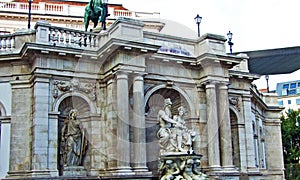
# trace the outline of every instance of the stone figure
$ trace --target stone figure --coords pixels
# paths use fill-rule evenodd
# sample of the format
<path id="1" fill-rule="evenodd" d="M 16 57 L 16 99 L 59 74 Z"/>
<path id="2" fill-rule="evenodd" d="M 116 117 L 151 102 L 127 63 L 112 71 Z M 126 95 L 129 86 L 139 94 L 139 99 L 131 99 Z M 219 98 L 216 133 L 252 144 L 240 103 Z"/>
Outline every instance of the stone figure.
<path id="1" fill-rule="evenodd" d="M 103 13 L 102 0 L 90 0 L 89 4 L 86 6 L 84 16 L 85 31 L 87 31 L 89 24 L 90 19 L 94 24 L 94 28 L 96 28 L 98 24 L 99 20 L 99 18 L 102 23 L 103 21 Z"/>
<path id="2" fill-rule="evenodd" d="M 176 152 L 186 153 L 190 152 L 191 154 L 192 150 L 192 142 L 195 136 L 195 132 L 192 131 L 187 128 L 183 117 L 185 112 L 184 108 L 182 106 L 178 108 L 179 114 L 175 116 L 172 119 L 171 109 L 172 103 L 170 98 L 166 98 L 164 101 L 164 108 L 158 112 L 158 120 L 160 127 L 160 128 L 157 134 L 158 140 L 159 138 L 160 152 L 162 154 Z"/>
<path id="3" fill-rule="evenodd" d="M 168 180 L 179 179 L 178 174 L 180 173 L 180 169 L 178 168 L 177 163 L 172 160 L 167 160 L 162 166 L 160 170 L 164 175 L 159 179 L 162 180 Z"/>
<path id="4" fill-rule="evenodd" d="M 62 127 L 61 134 L 61 148 L 62 160 L 63 166 L 78 166 L 82 165 L 83 155 L 84 157 L 87 147 L 87 140 L 85 136 L 85 133 L 82 127 L 81 123 L 77 118 L 77 110 L 75 109 L 71 109 L 68 117 L 65 121 Z"/>
<path id="5" fill-rule="evenodd" d="M 180 152 L 184 151 L 188 151 L 192 152 L 192 143 L 195 137 L 195 132 L 190 130 L 186 127 L 184 118 L 185 110 L 183 106 L 180 106 L 178 109 L 178 116 L 174 116 L 174 119 L 178 124 L 175 125 L 176 134 L 177 146 L 177 151 L 181 151 Z"/>

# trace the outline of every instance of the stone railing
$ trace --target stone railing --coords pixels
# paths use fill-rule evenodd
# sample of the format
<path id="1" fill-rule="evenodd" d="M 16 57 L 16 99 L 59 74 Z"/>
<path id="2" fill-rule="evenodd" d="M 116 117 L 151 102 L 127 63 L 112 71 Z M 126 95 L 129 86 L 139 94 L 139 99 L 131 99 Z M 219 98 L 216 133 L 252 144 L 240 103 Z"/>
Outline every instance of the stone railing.
<path id="1" fill-rule="evenodd" d="M 25 42 L 30 42 L 42 44 L 47 44 L 52 46 L 63 47 L 69 47 L 83 49 L 95 49 L 99 47 L 100 37 L 99 33 L 88 32 L 61 27 L 51 26 L 48 22 L 44 21 L 39 21 L 35 26 L 35 30 L 26 30 L 22 32 L 17 32 L 12 34 L 0 35 L 0 54 L 9 52 L 20 49 Z"/>
<path id="2" fill-rule="evenodd" d="M 84 14 L 85 6 L 79 6 L 64 4 L 54 4 L 42 2 L 36 3 L 33 2 L 32 5 L 31 11 L 34 15 L 34 13 L 39 14 L 53 14 L 58 15 L 77 16 L 83 16 Z M 154 17 L 159 17 L 159 13 L 155 13 L 137 12 L 126 10 L 118 10 L 113 8 L 113 6 L 109 6 L 108 9 L 110 16 L 109 18 L 111 18 L 115 19 L 119 17 Z M 0 11 L 5 12 L 15 12 L 28 13 L 29 5 L 28 3 L 14 2 L 1 2 L 1 0 L 0 1 Z"/>

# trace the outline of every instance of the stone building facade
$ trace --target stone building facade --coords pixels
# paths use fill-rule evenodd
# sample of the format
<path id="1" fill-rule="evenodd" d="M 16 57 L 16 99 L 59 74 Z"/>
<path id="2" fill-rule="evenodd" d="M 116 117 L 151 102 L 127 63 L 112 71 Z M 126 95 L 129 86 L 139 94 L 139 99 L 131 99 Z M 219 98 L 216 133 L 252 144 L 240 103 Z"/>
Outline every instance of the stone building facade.
<path id="1" fill-rule="evenodd" d="M 207 34 L 197 39 L 189 39 L 147 31 L 142 21 L 124 18 L 120 18 L 103 33 L 91 33 L 52 26 L 46 22 L 41 21 L 36 24 L 35 30 L 0 36 L 0 70 L 1 150 L 8 149 L 6 162 L 9 166 L 6 178 L 32 178 L 70 176 L 109 179 L 154 179 L 158 177 L 157 171 L 159 155 L 157 113 L 162 107 L 165 98 L 170 98 L 173 103 L 172 113 L 177 114 L 176 109 L 182 105 L 187 111 L 185 117 L 187 126 L 198 134 L 193 146 L 196 154 L 202 154 L 202 169 L 212 179 L 283 179 L 283 162 L 279 113 L 281 109 L 277 107 L 277 100 L 270 95 L 266 96 L 259 93 L 250 83 L 259 76 L 248 72 L 247 65 L 247 56 L 242 54 L 237 56 L 225 54 L 225 40 L 223 36 Z M 78 109 L 78 118 L 87 134 L 88 146 L 82 165 L 66 169 L 60 163 L 60 153 L 61 128 L 71 109 Z"/>

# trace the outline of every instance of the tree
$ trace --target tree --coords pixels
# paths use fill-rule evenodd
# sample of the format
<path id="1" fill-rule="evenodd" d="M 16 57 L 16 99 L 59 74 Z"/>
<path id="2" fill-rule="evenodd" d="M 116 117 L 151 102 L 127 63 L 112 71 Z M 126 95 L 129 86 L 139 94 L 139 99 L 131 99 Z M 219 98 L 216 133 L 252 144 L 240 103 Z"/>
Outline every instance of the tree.
<path id="1" fill-rule="evenodd" d="M 282 135 L 283 148 L 284 160 L 285 164 L 295 163 L 299 163 L 300 155 L 300 120 L 299 113 L 300 115 L 300 110 L 290 110 L 285 114 L 287 115 L 282 115 L 281 119 L 282 123 L 281 127 Z"/>

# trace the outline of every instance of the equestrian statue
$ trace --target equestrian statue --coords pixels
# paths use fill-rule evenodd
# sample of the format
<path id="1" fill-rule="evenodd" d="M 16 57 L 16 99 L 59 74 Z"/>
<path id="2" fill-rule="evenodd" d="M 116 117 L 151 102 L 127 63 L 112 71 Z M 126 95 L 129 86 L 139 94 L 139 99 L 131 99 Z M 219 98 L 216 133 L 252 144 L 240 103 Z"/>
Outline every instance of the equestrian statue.
<path id="1" fill-rule="evenodd" d="M 102 22 L 102 27 L 104 27 L 103 29 L 105 29 L 105 27 L 104 23 L 105 23 L 106 16 L 108 16 L 107 11 L 107 5 L 105 6 L 103 6 L 102 0 L 90 0 L 89 4 L 86 6 L 85 11 L 84 17 L 85 31 L 87 31 L 89 24 L 90 19 L 94 24 L 94 28 L 96 28 L 98 24 L 99 21 Z"/>

